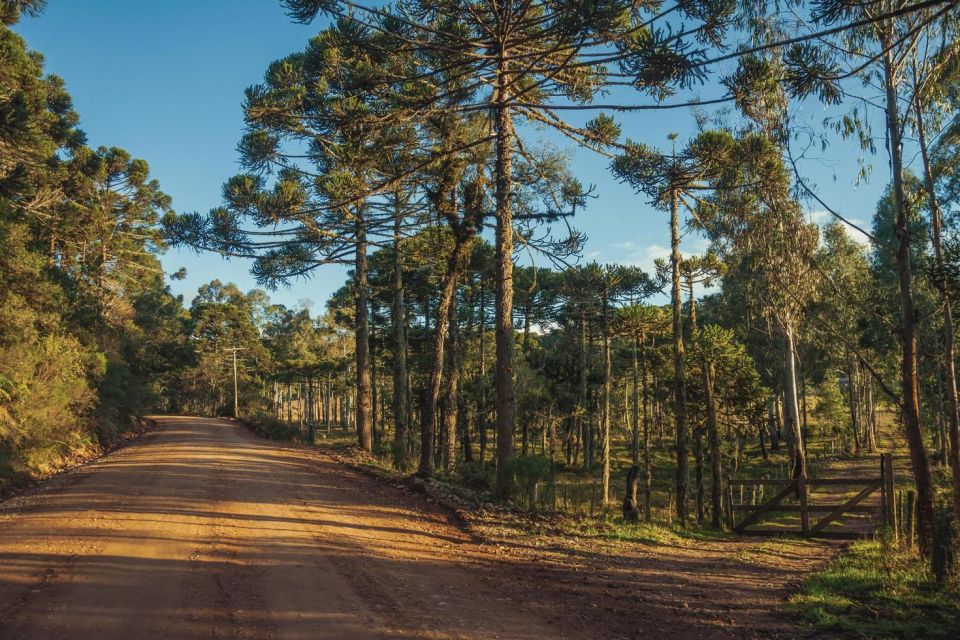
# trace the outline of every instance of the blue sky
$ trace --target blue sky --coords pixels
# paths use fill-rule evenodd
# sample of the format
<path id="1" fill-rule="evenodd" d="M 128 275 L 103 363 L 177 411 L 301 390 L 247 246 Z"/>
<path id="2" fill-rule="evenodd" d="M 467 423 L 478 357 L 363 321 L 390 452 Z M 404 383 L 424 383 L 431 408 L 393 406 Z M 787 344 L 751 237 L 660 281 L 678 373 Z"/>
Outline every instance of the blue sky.
<path id="1" fill-rule="evenodd" d="M 167 0 L 158 3 L 123 0 L 52 0 L 40 18 L 25 18 L 16 28 L 32 48 L 45 55 L 48 71 L 64 77 L 92 146 L 119 146 L 146 160 L 177 211 L 205 211 L 219 204 L 222 181 L 239 171 L 235 148 L 243 129 L 241 106 L 244 88 L 259 81 L 269 62 L 301 48 L 321 26 L 293 24 L 276 0 Z M 573 151 L 573 171 L 582 182 L 594 185 L 598 196 L 573 223 L 590 237 L 583 258 L 651 266 L 654 258 L 665 256 L 668 245 L 666 218 L 609 175 L 607 160 L 588 151 Z M 852 219 L 868 223 L 888 174 L 882 141 L 878 141 L 879 156 L 867 159 L 875 166 L 869 183 L 856 185 L 856 151 L 838 141 L 801 167 L 826 202 Z M 198 286 L 214 278 L 235 282 L 246 290 L 255 286 L 245 262 L 172 249 L 162 259 L 168 273 L 186 266 L 188 278 L 170 285 L 189 302 Z M 689 109 L 616 115 L 628 137 L 653 145 L 667 145 L 666 135 L 675 131 L 683 138 L 694 130 L 694 118 Z M 292 307 L 310 299 L 317 311 L 344 280 L 345 269 L 325 266 L 310 279 L 271 293 L 272 299 Z M 818 104 L 799 105 L 794 116 L 817 127 L 826 113 Z M 685 251 L 701 251 L 706 244 L 694 236 L 684 239 Z M 563 146 L 563 142 L 548 133 L 527 132 L 531 138 Z M 818 221 L 826 219 L 819 206 L 810 205 L 811 216 Z M 716 88 L 707 85 L 700 92 L 704 98 L 718 96 Z M 622 91 L 616 101 L 638 101 Z"/>

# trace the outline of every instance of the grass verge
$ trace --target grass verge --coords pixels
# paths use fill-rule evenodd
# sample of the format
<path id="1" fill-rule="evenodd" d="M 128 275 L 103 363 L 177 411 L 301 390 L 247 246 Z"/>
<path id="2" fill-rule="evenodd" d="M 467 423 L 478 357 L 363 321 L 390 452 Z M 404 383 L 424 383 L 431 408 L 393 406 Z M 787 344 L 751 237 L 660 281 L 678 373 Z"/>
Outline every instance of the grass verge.
<path id="1" fill-rule="evenodd" d="M 960 627 L 960 586 L 955 582 L 938 586 L 923 563 L 913 554 L 881 540 L 858 541 L 826 566 L 806 577 L 798 593 L 791 597 L 786 606 L 804 630 L 815 637 L 896 638 L 956 638 Z"/>

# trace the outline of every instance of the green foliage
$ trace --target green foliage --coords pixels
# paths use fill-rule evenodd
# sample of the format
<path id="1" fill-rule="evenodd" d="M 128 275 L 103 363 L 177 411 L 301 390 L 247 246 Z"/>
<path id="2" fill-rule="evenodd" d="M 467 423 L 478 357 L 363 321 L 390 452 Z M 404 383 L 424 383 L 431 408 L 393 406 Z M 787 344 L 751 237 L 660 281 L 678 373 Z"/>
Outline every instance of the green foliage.
<path id="1" fill-rule="evenodd" d="M 254 429 L 255 432 L 264 437 L 269 439 L 283 441 L 298 441 L 301 435 L 297 426 L 283 421 L 270 414 L 262 413 L 259 412 L 252 415 L 244 417 L 243 421 Z"/>
<path id="2" fill-rule="evenodd" d="M 854 544 L 826 567 L 807 577 L 802 584 L 799 593 L 791 597 L 787 607 L 813 635 L 834 633 L 866 638 L 953 638 L 960 623 L 960 593 L 956 584 L 937 586 L 924 564 L 913 555 L 883 541 L 861 541 Z"/>
<path id="3" fill-rule="evenodd" d="M 531 507 L 535 506 L 535 494 L 538 483 L 549 479 L 551 475 L 551 462 L 548 457 L 535 455 L 513 457 L 510 462 L 510 470 L 513 475 L 518 490 Z"/>
<path id="4" fill-rule="evenodd" d="M 155 405 L 164 391 L 161 381 L 175 357 L 146 347 L 147 339 L 171 338 L 180 329 L 136 308 L 142 299 L 168 297 L 168 312 L 175 316 L 180 305 L 165 288 L 157 255 L 164 248 L 155 223 L 170 208 L 170 200 L 150 177 L 148 165 L 116 147 L 86 148 L 70 98 L 59 78 L 44 75 L 41 56 L 28 50 L 22 39 L 5 26 L 0 26 L 0 143 L 4 150 L 0 168 L 0 464 L 5 481 L 48 472 L 79 450 L 94 450 L 128 428 L 133 418 Z M 19 0 L 0 4 L 0 18 L 7 25 L 42 8 L 43 2 Z"/>
<path id="5" fill-rule="evenodd" d="M 495 475 L 495 468 L 491 465 L 478 462 L 464 462 L 457 466 L 457 478 L 459 483 L 468 488 L 475 491 L 489 491 L 493 486 Z"/>
<path id="6" fill-rule="evenodd" d="M 816 387 L 816 404 L 811 413 L 819 426 L 831 436 L 842 433 L 846 430 L 849 419 L 849 408 L 840 388 L 840 384 L 836 374 L 830 371 L 822 382 Z"/>

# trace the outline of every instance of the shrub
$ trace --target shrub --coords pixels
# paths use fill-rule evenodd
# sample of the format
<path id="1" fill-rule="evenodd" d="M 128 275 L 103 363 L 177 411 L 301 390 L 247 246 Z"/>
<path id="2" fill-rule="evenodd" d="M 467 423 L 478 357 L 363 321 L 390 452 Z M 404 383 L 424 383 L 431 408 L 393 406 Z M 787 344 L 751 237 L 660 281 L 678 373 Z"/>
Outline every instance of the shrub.
<path id="1" fill-rule="evenodd" d="M 251 416 L 244 418 L 244 422 L 254 429 L 254 431 L 260 435 L 269 439 L 284 441 L 295 441 L 300 440 L 300 433 L 297 425 L 293 425 L 277 419 L 273 415 L 258 413 Z"/>
<path id="2" fill-rule="evenodd" d="M 458 479 L 460 484 L 474 491 L 487 491 L 492 487 L 494 479 L 494 466 L 487 464 L 483 464 L 477 461 L 464 462 L 459 465 L 457 469 Z"/>
<path id="3" fill-rule="evenodd" d="M 551 474 L 551 467 L 550 460 L 544 456 L 520 456 L 512 459 L 510 466 L 520 494 L 531 508 L 536 508 L 536 489 L 538 483 L 549 478 Z"/>

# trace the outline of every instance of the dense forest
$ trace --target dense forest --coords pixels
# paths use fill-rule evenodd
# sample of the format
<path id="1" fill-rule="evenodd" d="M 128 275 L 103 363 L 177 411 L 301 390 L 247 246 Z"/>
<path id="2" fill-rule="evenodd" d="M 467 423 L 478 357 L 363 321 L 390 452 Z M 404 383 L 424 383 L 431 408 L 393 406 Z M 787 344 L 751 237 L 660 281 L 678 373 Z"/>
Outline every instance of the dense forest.
<path id="1" fill-rule="evenodd" d="M 89 147 L 62 80 L 44 73 L 43 60 L 10 28 L 38 2 L 3 2 L 0 54 L 0 475 L 7 479 L 50 471 L 75 452 L 105 445 L 148 412 L 233 416 L 274 437 L 318 443 L 343 437 L 398 471 L 455 483 L 526 508 L 606 513 L 686 527 L 729 528 L 732 474 L 806 478 L 817 463 L 901 451 L 915 494 L 918 553 L 943 577 L 960 535 L 960 431 L 952 307 L 960 279 L 960 115 L 960 10 L 954 3 L 820 0 L 811 3 L 697 2 L 471 2 L 408 0 L 391 5 L 334 0 L 284 0 L 283 7 L 296 22 L 317 22 L 317 35 L 270 67 L 242 96 L 246 130 L 237 146 L 244 171 L 224 182 L 222 206 L 202 214 L 174 208 L 144 162 L 115 147 Z M 542 143 L 544 132 L 609 166 L 611 175 L 660 212 L 671 251 L 652 268 L 587 261 L 578 216 L 604 216 L 592 203 L 595 188 L 576 179 L 568 148 Z M 850 149 L 849 162 L 890 179 L 882 199 L 861 205 L 873 218 L 862 225 L 824 200 L 800 161 L 831 145 Z M 188 304 L 172 294 L 159 257 L 169 245 L 215 252 L 249 267 L 262 288 L 247 292 L 217 279 L 202 287 Z M 328 276 L 325 265 L 347 265 L 350 275 L 320 313 L 270 303 L 269 290 Z M 686 140 L 664 131 L 642 141 L 623 138 L 621 122 L 679 108 L 692 110 L 698 130 Z M 826 114 L 817 130 L 794 116 L 801 104 Z M 686 238 L 703 239 L 704 252 L 681 252 Z"/>

